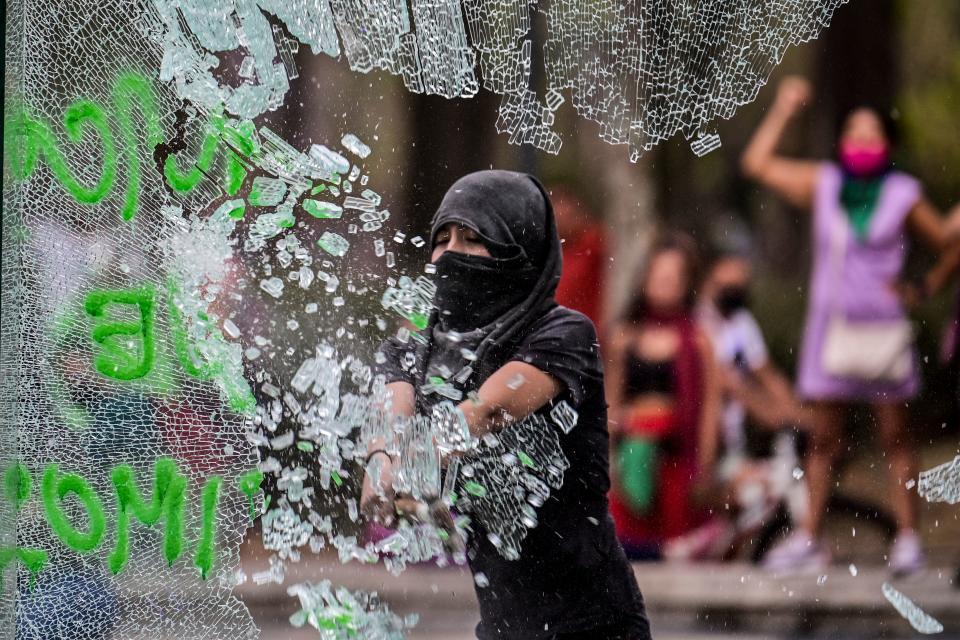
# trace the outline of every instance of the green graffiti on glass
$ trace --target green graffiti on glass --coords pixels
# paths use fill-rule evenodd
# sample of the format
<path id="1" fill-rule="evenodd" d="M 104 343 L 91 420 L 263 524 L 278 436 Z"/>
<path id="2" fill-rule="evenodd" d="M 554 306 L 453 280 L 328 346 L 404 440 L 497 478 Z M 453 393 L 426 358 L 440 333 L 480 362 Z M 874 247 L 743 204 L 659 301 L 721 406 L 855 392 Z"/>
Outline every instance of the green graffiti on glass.
<path id="1" fill-rule="evenodd" d="M 134 74 L 122 74 L 115 83 L 113 89 L 113 100 L 115 112 L 124 145 L 124 155 L 126 160 L 127 182 L 121 214 L 125 221 L 131 220 L 137 212 L 140 184 L 140 159 L 136 149 L 137 136 L 133 116 L 134 107 L 138 107 L 144 120 L 147 145 L 151 152 L 162 141 L 163 135 L 156 109 L 155 99 L 151 84 L 145 77 Z"/>
<path id="2" fill-rule="evenodd" d="M 122 573 L 130 558 L 130 527 L 133 519 L 148 528 L 162 523 L 164 532 L 163 555 L 169 567 L 182 556 L 186 547 L 184 519 L 189 480 L 179 472 L 176 461 L 169 458 L 159 458 L 154 462 L 152 492 L 147 498 L 139 491 L 136 471 L 129 465 L 119 465 L 110 472 L 117 508 L 115 524 L 116 541 L 107 559 L 112 574 Z M 82 554 L 94 552 L 102 545 L 109 522 L 101 500 L 85 478 L 78 474 L 61 474 L 56 464 L 48 464 L 44 470 L 41 485 L 41 500 L 46 521 L 57 538 L 68 548 Z M 215 475 L 206 479 L 200 493 L 200 523 L 194 562 L 204 580 L 209 576 L 216 558 L 216 514 L 223 484 L 222 477 Z M 29 470 L 21 463 L 17 463 L 4 474 L 4 496 L 19 511 L 31 496 L 33 483 Z M 31 573 L 31 586 L 38 574 L 48 563 L 47 553 L 43 550 L 13 547 L 0 548 L 0 572 L 15 560 L 23 563 Z M 252 501 L 259 491 L 263 478 L 262 472 L 253 469 L 237 478 L 237 488 Z M 66 514 L 62 504 L 73 495 L 86 513 L 87 529 L 77 527 Z"/>
<path id="3" fill-rule="evenodd" d="M 7 500 L 13 504 L 16 511 L 20 511 L 29 498 L 32 491 L 32 479 L 26 467 L 21 463 L 17 463 L 10 468 L 4 475 L 4 489 Z"/>
<path id="4" fill-rule="evenodd" d="M 200 570 L 202 579 L 207 578 L 212 567 L 215 555 L 214 543 L 216 528 L 216 508 L 219 501 L 222 479 L 216 476 L 207 480 L 201 494 L 202 510 L 201 532 L 195 559 L 195 566 Z"/>
<path id="5" fill-rule="evenodd" d="M 255 469 L 239 477 L 238 487 L 242 493 L 248 497 L 250 517 L 252 523 L 256 516 L 255 497 L 259 491 L 264 479 L 264 474 L 259 470 Z"/>
<path id="6" fill-rule="evenodd" d="M 22 181 L 33 174 L 41 158 L 45 161 L 56 179 L 75 200 L 84 204 L 97 204 L 105 199 L 117 181 L 118 165 L 122 160 L 126 180 L 120 214 L 125 221 L 132 221 L 138 210 L 142 177 L 140 139 L 145 142 L 148 155 L 163 142 L 163 131 L 157 109 L 156 98 L 151 82 L 146 76 L 126 72 L 117 77 L 112 87 L 110 111 L 98 103 L 85 99 L 77 99 L 65 110 L 63 125 L 70 143 L 80 143 L 89 129 L 100 137 L 102 149 L 102 165 L 99 178 L 93 186 L 81 184 L 71 170 L 50 124 L 21 106 L 9 110 L 4 127 L 5 150 L 14 178 Z M 238 192 L 249 170 L 243 159 L 256 152 L 255 126 L 251 121 L 229 122 L 221 115 L 215 113 L 208 121 L 198 158 L 187 170 L 181 170 L 174 155 L 168 155 L 164 161 L 163 174 L 168 184 L 177 192 L 189 192 L 197 186 L 212 167 L 220 140 L 226 144 L 225 189 L 230 196 Z M 110 125 L 111 116 L 115 122 L 120 143 L 119 152 Z"/>
<path id="7" fill-rule="evenodd" d="M 30 588 L 34 586 L 37 575 L 47 563 L 49 557 L 45 551 L 38 549 L 11 547 L 2 547 L 0 551 L 0 589 L 3 584 L 3 574 L 7 566 L 14 561 L 19 561 L 30 571 Z M 26 467 L 21 463 L 17 463 L 9 468 L 4 475 L 3 484 L 5 498 L 13 505 L 15 512 L 19 512 L 30 497 L 33 485 L 31 477 Z"/>
<path id="8" fill-rule="evenodd" d="M 78 143 L 83 139 L 87 124 L 100 135 L 103 146 L 103 165 L 98 183 L 92 187 L 86 187 L 75 178 L 58 146 L 56 137 L 47 123 L 29 115 L 22 108 L 13 108 L 5 124 L 5 143 L 13 176 L 18 179 L 25 179 L 31 175 L 41 157 L 46 161 L 54 175 L 75 200 L 85 204 L 95 204 L 102 200 L 112 187 L 116 176 L 117 156 L 115 145 L 104 110 L 96 104 L 86 100 L 79 100 L 68 108 L 64 116 L 64 127 L 71 142 Z"/>
<path id="9" fill-rule="evenodd" d="M 156 460 L 154 470 L 153 491 L 149 501 L 144 500 L 137 488 L 135 471 L 128 465 L 120 465 L 110 473 L 117 500 L 117 537 L 114 549 L 108 560 L 110 570 L 116 575 L 126 566 L 129 556 L 129 529 L 131 516 L 147 527 L 155 526 L 163 517 L 164 523 L 164 535 L 163 556 L 170 566 L 179 558 L 183 550 L 183 512 L 188 479 L 179 473 L 175 461 L 166 457 Z"/>
<path id="10" fill-rule="evenodd" d="M 102 503 L 89 483 L 81 476 L 77 474 L 60 475 L 56 463 L 46 466 L 42 479 L 41 488 L 44 510 L 48 523 L 56 535 L 67 547 L 80 553 L 87 553 L 95 550 L 101 544 L 106 528 L 106 520 Z M 84 532 L 75 526 L 63 511 L 61 503 L 70 494 L 74 494 L 85 510 L 89 521 L 89 530 Z"/>
<path id="11" fill-rule="evenodd" d="M 179 168 L 176 155 L 170 154 L 164 162 L 164 175 L 168 184 L 176 191 L 184 193 L 191 191 L 209 174 L 217 154 L 219 144 L 222 140 L 227 148 L 225 154 L 225 192 L 232 197 L 238 192 L 249 171 L 242 158 L 251 156 L 257 149 L 254 123 L 248 120 L 229 124 L 222 115 L 216 114 L 211 117 L 206 126 L 204 139 L 197 159 L 188 170 L 184 171 Z"/>
<path id="12" fill-rule="evenodd" d="M 219 140 L 219 136 L 212 120 L 208 123 L 206 134 L 198 158 L 191 168 L 185 172 L 179 169 L 176 156 L 171 154 L 165 160 L 163 170 L 168 184 L 175 190 L 181 192 L 188 192 L 195 188 L 211 168 L 214 161 Z"/>
<path id="13" fill-rule="evenodd" d="M 123 290 L 94 290 L 85 297 L 84 309 L 95 321 L 91 331 L 92 339 L 100 345 L 100 351 L 94 358 L 94 368 L 103 375 L 121 381 L 133 381 L 147 376 L 155 365 L 158 348 L 155 335 L 155 291 L 151 285 Z M 206 315 L 196 319 L 213 348 L 201 355 L 191 341 L 184 316 L 176 301 L 181 292 L 174 278 L 169 278 L 168 283 L 167 307 L 174 350 L 182 367 L 187 374 L 201 380 L 216 380 L 220 385 L 231 410 L 248 415 L 256 408 L 256 401 L 241 371 L 232 371 L 225 349 L 226 343 L 217 326 Z M 131 305 L 137 308 L 138 318 L 134 320 L 111 320 L 108 316 L 109 305 Z"/>
<path id="14" fill-rule="evenodd" d="M 114 379 L 127 381 L 141 378 L 147 375 L 153 367 L 156 351 L 154 332 L 154 302 L 155 292 L 151 286 L 123 290 L 99 290 L 88 293 L 84 304 L 86 312 L 96 320 L 91 333 L 93 340 L 102 346 L 94 361 L 95 368 L 103 375 Z M 108 305 L 136 305 L 139 316 L 138 321 L 111 321 L 105 316 Z M 131 339 L 131 335 L 139 338 L 139 348 Z"/>
<path id="15" fill-rule="evenodd" d="M 58 144 L 57 138 L 49 124 L 22 108 L 14 108 L 5 120 L 5 144 L 13 177 L 22 180 L 32 175 L 41 156 L 46 161 L 55 177 L 75 200 L 84 204 L 95 204 L 101 202 L 111 190 L 116 180 L 119 156 L 108 121 L 108 115 L 103 106 L 85 99 L 80 99 L 70 105 L 65 112 L 63 124 L 69 140 L 74 143 L 81 142 L 88 125 L 99 134 L 102 145 L 102 166 L 99 179 L 93 187 L 84 186 L 74 177 Z M 113 114 L 119 126 L 127 182 L 121 214 L 126 221 L 132 219 L 137 210 L 140 181 L 140 161 L 136 148 L 138 128 L 144 130 L 149 151 L 162 141 L 162 133 L 151 85 L 145 77 L 130 73 L 120 75 L 114 84 L 112 94 Z M 138 108 L 144 124 L 142 128 L 134 124 L 133 109 Z"/>

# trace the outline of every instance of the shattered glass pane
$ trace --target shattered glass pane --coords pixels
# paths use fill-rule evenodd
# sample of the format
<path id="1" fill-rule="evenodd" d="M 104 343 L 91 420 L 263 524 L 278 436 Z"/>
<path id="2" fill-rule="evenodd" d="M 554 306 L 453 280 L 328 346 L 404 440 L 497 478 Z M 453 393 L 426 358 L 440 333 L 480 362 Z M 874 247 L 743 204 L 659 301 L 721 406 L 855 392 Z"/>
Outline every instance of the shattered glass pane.
<path id="1" fill-rule="evenodd" d="M 5 493 L 1 512 L 0 558 L 7 572 L 0 601 L 0 627 L 24 638 L 70 637 L 70 625 L 83 624 L 85 637 L 248 638 L 258 634 L 248 610 L 235 596 L 241 537 L 258 516 L 270 566 L 250 577 L 256 586 L 285 582 L 289 564 L 332 547 L 342 562 L 382 562 L 394 573 L 415 562 L 466 563 L 465 540 L 480 528 L 505 558 L 516 558 L 541 506 L 562 484 L 568 464 L 558 440 L 576 426 L 577 412 L 563 401 L 551 409 L 550 422 L 536 415 L 475 442 L 457 408 L 477 356 L 465 347 L 462 362 L 426 379 L 421 393 L 444 400 L 428 415 L 393 422 L 384 408 L 384 381 L 350 348 L 364 339 L 363 326 L 387 332 L 387 319 L 364 311 L 377 303 L 419 329 L 427 327 L 436 286 L 427 276 L 383 279 L 383 269 L 395 269 L 412 231 L 392 229 L 387 192 L 368 170 L 378 136 L 347 133 L 305 148 L 263 124 L 261 116 L 284 105 L 305 46 L 315 55 L 344 56 L 351 69 L 394 73 L 412 91 L 450 97 L 473 97 L 482 85 L 502 97 L 496 126 L 511 140 L 556 153 L 563 142 L 553 125 L 567 100 L 582 117 L 598 122 L 604 141 L 628 145 L 632 159 L 679 131 L 701 155 L 721 146 L 711 124 L 753 98 L 787 48 L 817 35 L 841 1 L 725 4 L 713 2 L 598 3 L 455 0 L 282 2 L 275 0 L 20 1 L 8 3 L 12 48 L 7 53 L 3 270 L 6 322 L 0 327 L 3 423 L 17 427 L 0 453 Z M 290 621 L 314 627 L 324 637 L 400 638 L 416 621 L 395 616 L 372 595 L 323 584 L 290 586 L 302 609 Z M 394 488 L 422 500 L 414 523 L 405 523 L 379 542 L 358 542 L 359 504 L 349 493 L 365 466 L 373 476 L 385 470 L 365 458 L 373 441 L 385 441 L 397 464 Z M 956 462 L 921 475 L 920 491 L 929 498 L 956 502 Z M 352 243 L 369 253 L 371 240 L 377 268 L 370 274 L 347 273 L 340 266 Z M 289 335 L 312 331 L 308 354 L 294 347 Z M 542 55 L 532 37 L 535 20 L 547 24 Z M 63 594 L 72 590 L 90 596 L 82 613 Z M 532 91 L 541 59 L 545 91 Z M 467 452 L 443 468 L 443 453 Z M 260 489 L 267 478 L 274 489 L 268 501 Z M 424 340 L 404 327 L 406 342 Z"/>
<path id="2" fill-rule="evenodd" d="M 292 56 L 299 40 L 316 53 L 339 56 L 341 43 L 351 69 L 364 72 L 380 69 L 401 77 L 409 91 L 452 97 L 472 97 L 481 85 L 502 96 L 496 127 L 515 144 L 527 144 L 557 154 L 563 142 L 554 127 L 555 113 L 568 95 L 577 114 L 600 125 L 600 137 L 611 144 L 627 144 L 631 161 L 680 132 L 699 156 L 720 148 L 720 138 L 710 129 L 717 120 L 730 118 L 741 105 L 751 102 L 788 49 L 816 37 L 845 0 L 728 3 L 721 0 L 637 3 L 609 0 L 594 4 L 561 0 L 541 6 L 520 0 L 415 0 L 409 4 L 386 0 L 362 3 L 328 0 L 302 5 L 271 0 L 243 3 L 230 0 L 180 13 L 172 0 L 152 0 L 157 12 L 141 22 L 162 58 L 162 80 L 173 80 L 180 96 L 212 111 L 224 104 L 229 113 L 248 119 L 279 106 L 298 72 Z M 534 60 L 533 20 L 538 12 L 547 24 L 543 53 L 546 92 L 543 100 L 531 89 Z M 238 75 L 248 80 L 237 86 L 217 81 L 214 71 L 220 62 L 213 54 L 242 48 L 249 53 L 240 60 Z M 341 143 L 361 159 L 370 149 L 351 133 Z M 279 26 L 268 23 L 264 11 L 277 16 L 292 38 Z"/>
<path id="3" fill-rule="evenodd" d="M 537 509 L 545 503 L 553 490 L 559 490 L 562 485 L 564 473 L 569 467 L 569 462 L 562 450 L 557 433 L 539 416 L 534 414 L 521 421 L 506 427 L 495 436 L 483 439 L 477 449 L 462 459 L 459 471 L 456 507 L 468 512 L 483 524 L 489 539 L 505 559 L 518 559 L 527 531 L 537 526 Z"/>

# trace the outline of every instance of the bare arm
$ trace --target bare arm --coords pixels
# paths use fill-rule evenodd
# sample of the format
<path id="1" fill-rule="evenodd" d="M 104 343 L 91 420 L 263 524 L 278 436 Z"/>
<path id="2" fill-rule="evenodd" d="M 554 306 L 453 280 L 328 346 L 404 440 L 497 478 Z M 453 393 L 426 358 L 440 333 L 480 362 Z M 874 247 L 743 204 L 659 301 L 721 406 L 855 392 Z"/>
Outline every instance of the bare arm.
<path id="1" fill-rule="evenodd" d="M 948 250 L 944 252 L 937 264 L 926 274 L 924 281 L 925 294 L 934 295 L 944 288 L 955 274 L 960 273 L 960 239 L 952 242 Z"/>
<path id="2" fill-rule="evenodd" d="M 701 474 L 712 472 L 718 457 L 721 401 L 721 387 L 712 347 L 708 339 L 703 333 L 698 331 L 697 338 L 697 345 L 703 367 L 703 394 L 698 431 L 698 457 Z"/>
<path id="3" fill-rule="evenodd" d="M 771 189 L 797 207 L 808 209 L 812 203 L 820 163 L 792 159 L 779 155 L 777 149 L 787 126 L 809 97 L 810 91 L 809 83 L 798 77 L 787 77 L 781 83 L 774 103 L 750 140 L 741 158 L 741 168 L 746 176 Z"/>
<path id="4" fill-rule="evenodd" d="M 948 214 L 948 219 L 946 225 L 948 234 L 952 240 L 960 240 L 960 204 L 956 204 Z"/>
<path id="5" fill-rule="evenodd" d="M 940 258 L 926 275 L 923 282 L 924 291 L 920 295 L 934 295 L 947 285 L 951 278 L 960 271 L 960 205 L 956 205 L 949 213 L 946 222 L 938 229 L 940 221 L 929 204 L 922 200 L 914 209 L 908 218 L 912 233 L 926 239 L 927 243 L 936 246 L 942 242 Z"/>
<path id="6" fill-rule="evenodd" d="M 941 253 L 949 246 L 950 238 L 942 217 L 934 206 L 927 199 L 923 198 L 913 206 L 907 218 L 907 226 L 912 236 L 937 253 Z"/>
<path id="7" fill-rule="evenodd" d="M 510 422 L 520 420 L 542 407 L 558 395 L 563 389 L 561 383 L 552 376 L 525 362 L 511 361 L 504 365 L 490 376 L 481 386 L 477 393 L 477 401 L 470 399 L 463 401 L 458 408 L 463 412 L 472 437 L 479 438 L 488 433 L 497 432 Z"/>
<path id="8" fill-rule="evenodd" d="M 773 429 L 782 426 L 785 421 L 801 421 L 802 415 L 800 406 L 793 394 L 788 381 L 774 366 L 768 364 L 754 371 L 755 380 L 744 379 L 738 372 L 724 372 L 724 388 L 736 400 L 741 403 L 752 418 L 764 427 Z"/>
<path id="9" fill-rule="evenodd" d="M 625 375 L 624 364 L 626 351 L 630 338 L 629 334 L 624 325 L 618 324 L 613 327 L 608 336 L 608 347 L 605 360 L 605 393 L 608 406 L 608 418 L 611 435 L 615 435 L 622 427 L 621 422 L 623 418 L 623 392 Z"/>

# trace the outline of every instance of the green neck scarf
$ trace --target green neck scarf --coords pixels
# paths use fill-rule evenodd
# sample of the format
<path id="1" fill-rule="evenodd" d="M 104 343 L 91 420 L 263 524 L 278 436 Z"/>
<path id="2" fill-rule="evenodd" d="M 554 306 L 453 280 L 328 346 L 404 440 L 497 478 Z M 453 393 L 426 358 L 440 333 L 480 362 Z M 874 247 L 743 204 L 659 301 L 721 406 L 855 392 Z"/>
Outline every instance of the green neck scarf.
<path id="1" fill-rule="evenodd" d="M 841 204 L 845 210 L 856 237 L 860 240 L 864 240 L 868 234 L 870 222 L 877 205 L 885 176 L 880 176 L 872 178 L 860 179 L 847 176 L 844 179 L 840 195 Z"/>

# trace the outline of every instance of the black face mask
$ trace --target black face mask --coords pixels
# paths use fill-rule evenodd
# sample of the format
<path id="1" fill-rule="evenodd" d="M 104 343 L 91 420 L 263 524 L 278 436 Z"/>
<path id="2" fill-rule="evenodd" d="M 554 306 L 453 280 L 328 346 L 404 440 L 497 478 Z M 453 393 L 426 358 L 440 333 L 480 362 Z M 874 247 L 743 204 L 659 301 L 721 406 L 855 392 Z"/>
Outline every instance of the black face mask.
<path id="1" fill-rule="evenodd" d="M 749 292 L 747 288 L 742 286 L 728 286 L 723 288 L 719 291 L 715 300 L 716 307 L 724 317 L 729 317 L 739 310 L 748 307 L 749 303 Z"/>
<path id="2" fill-rule="evenodd" d="M 435 263 L 436 271 L 434 279 L 437 289 L 434 299 L 434 305 L 439 311 L 439 321 L 443 329 L 461 332 L 487 327 L 529 296 L 539 275 L 535 268 L 523 257 L 506 260 L 499 260 L 491 257 L 470 255 L 446 250 Z"/>

